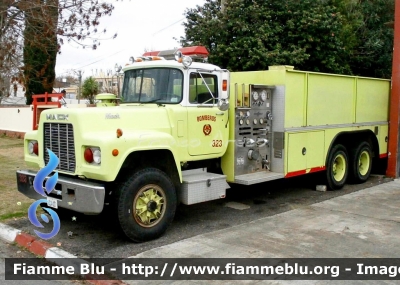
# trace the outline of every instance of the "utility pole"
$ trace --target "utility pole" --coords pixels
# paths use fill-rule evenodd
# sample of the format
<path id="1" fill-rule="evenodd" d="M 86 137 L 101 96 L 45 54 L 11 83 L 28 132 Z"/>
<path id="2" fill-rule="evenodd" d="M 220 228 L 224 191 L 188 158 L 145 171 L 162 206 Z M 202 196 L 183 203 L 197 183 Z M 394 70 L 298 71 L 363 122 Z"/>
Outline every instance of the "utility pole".
<path id="1" fill-rule="evenodd" d="M 115 70 L 117 78 L 117 96 L 119 99 L 120 95 L 120 72 L 122 68 L 122 66 L 121 66 L 116 63 L 114 69 L 115 67 Z"/>
<path id="2" fill-rule="evenodd" d="M 79 83 L 78 90 L 77 98 L 78 100 L 78 104 L 80 104 L 80 101 L 82 89 L 82 76 L 83 72 L 80 70 L 71 70 L 72 72 L 78 76 Z"/>
<path id="3" fill-rule="evenodd" d="M 80 69 L 78 72 L 79 83 L 78 96 L 78 104 L 80 104 L 80 101 L 82 89 L 82 72 Z"/>
<path id="4" fill-rule="evenodd" d="M 400 167 L 400 150 L 399 137 L 400 115 L 400 0 L 396 0 L 395 3 L 394 28 L 394 44 L 393 51 L 392 74 L 392 80 L 391 82 L 392 86 L 390 102 L 389 132 L 388 151 L 388 166 L 387 170 L 386 175 L 390 177 L 395 178 L 399 177 Z"/>

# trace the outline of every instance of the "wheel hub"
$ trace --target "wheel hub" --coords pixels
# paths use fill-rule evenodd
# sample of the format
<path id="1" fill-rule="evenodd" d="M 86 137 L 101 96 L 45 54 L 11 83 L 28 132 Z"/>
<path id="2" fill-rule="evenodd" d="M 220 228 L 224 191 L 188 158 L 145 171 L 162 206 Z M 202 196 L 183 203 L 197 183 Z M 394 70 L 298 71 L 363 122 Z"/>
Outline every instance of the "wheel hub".
<path id="1" fill-rule="evenodd" d="M 146 227 L 151 227 L 158 223 L 164 215 L 165 209 L 165 195 L 163 189 L 156 185 L 146 185 L 139 190 L 137 194 L 133 204 L 134 208 L 133 215 L 135 219 L 141 226 Z"/>
<path id="2" fill-rule="evenodd" d="M 157 208 L 157 202 L 156 202 L 152 200 L 148 202 L 147 205 L 147 210 L 150 212 L 154 212 Z"/>
<path id="3" fill-rule="evenodd" d="M 344 177 L 346 169 L 345 163 L 345 159 L 343 155 L 340 154 L 335 158 L 332 169 L 334 178 L 336 181 L 340 181 Z"/>
<path id="4" fill-rule="evenodd" d="M 370 165 L 370 160 L 369 153 L 366 151 L 364 151 L 360 154 L 359 159 L 359 171 L 361 175 L 366 175 L 368 172 Z"/>

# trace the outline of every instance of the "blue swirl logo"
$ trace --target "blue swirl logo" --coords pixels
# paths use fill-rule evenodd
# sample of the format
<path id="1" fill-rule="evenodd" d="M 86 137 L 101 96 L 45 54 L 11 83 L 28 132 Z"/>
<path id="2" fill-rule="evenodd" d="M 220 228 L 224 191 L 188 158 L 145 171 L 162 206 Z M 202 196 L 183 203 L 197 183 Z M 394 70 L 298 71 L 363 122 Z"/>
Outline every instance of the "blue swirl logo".
<path id="1" fill-rule="evenodd" d="M 48 175 L 50 175 L 56 168 L 59 163 L 59 159 L 51 150 L 47 149 L 50 158 L 48 164 L 38 172 L 33 182 L 34 190 L 42 196 L 47 197 L 46 193 L 49 194 L 52 192 L 58 180 L 58 172 L 57 172 L 47 180 L 43 188 L 43 183 Z M 59 232 L 60 228 L 60 221 L 59 217 L 55 211 L 47 207 L 43 207 L 50 215 L 53 221 L 53 230 L 49 233 L 43 233 L 39 231 L 35 230 L 36 235 L 43 239 L 49 239 L 55 236 Z M 36 211 L 42 202 L 47 204 L 47 199 L 41 199 L 36 201 L 29 207 L 28 212 L 28 217 L 31 223 L 37 227 L 42 228 L 44 227 L 39 221 L 36 215 Z M 41 218 L 45 223 L 49 223 L 49 219 L 45 214 L 41 214 Z"/>

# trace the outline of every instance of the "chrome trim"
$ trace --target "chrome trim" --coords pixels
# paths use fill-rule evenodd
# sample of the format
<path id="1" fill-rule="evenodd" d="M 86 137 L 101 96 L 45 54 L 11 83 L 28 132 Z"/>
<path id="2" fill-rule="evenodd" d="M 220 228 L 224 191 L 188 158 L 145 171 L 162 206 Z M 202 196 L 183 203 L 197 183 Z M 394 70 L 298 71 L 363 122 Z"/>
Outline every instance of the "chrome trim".
<path id="1" fill-rule="evenodd" d="M 104 207 L 105 195 L 105 188 L 103 184 L 95 182 L 87 181 L 78 178 L 59 175 L 55 190 L 50 193 L 49 197 L 57 199 L 58 207 L 86 214 L 97 214 L 101 213 Z M 33 185 L 32 185 L 37 172 L 28 170 L 17 170 L 17 178 L 19 174 L 28 176 L 27 183 L 21 183 L 18 178 L 17 181 L 18 191 L 28 197 L 34 199 L 43 199 L 48 197 L 42 196 L 34 190 Z M 54 194 L 61 197 L 56 197 L 50 194 Z M 61 190 L 57 188 L 61 186 Z M 70 193 L 72 189 L 73 194 Z"/>
<path id="2" fill-rule="evenodd" d="M 46 149 L 50 149 L 56 154 L 60 161 L 59 166 L 55 169 L 67 172 L 74 173 L 76 168 L 76 163 L 74 139 L 74 132 L 73 125 L 69 123 L 63 123 L 45 122 L 43 126 L 44 126 L 43 140 L 43 155 L 45 164 L 47 164 L 49 160 L 49 156 Z"/>

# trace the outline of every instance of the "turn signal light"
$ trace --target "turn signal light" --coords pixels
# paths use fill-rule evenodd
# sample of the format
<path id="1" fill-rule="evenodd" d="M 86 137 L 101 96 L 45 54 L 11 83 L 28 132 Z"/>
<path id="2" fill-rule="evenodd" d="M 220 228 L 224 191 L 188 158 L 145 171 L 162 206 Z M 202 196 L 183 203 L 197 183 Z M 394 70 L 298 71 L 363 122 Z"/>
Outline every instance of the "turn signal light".
<path id="1" fill-rule="evenodd" d="M 223 91 L 227 91 L 227 87 L 228 83 L 227 85 L 227 80 L 223 80 L 222 85 L 222 89 Z"/>
<path id="2" fill-rule="evenodd" d="M 121 137 L 123 135 L 123 131 L 121 129 L 117 129 L 116 134 L 117 134 L 117 138 Z"/>
<path id="3" fill-rule="evenodd" d="M 112 152 L 113 157 L 114 156 L 118 156 L 119 152 L 118 149 L 114 149 Z"/>

